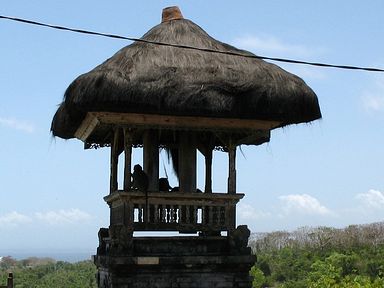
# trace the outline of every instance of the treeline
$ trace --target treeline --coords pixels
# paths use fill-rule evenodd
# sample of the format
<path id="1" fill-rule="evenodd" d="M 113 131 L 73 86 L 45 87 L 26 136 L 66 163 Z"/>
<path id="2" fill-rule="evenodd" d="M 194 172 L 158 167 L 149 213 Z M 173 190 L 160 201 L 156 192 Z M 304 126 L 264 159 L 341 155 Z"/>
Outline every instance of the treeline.
<path id="1" fill-rule="evenodd" d="M 17 288 L 78 288 L 80 287 L 93 288 L 97 287 L 95 275 L 96 273 L 96 266 L 90 261 L 84 261 L 76 263 L 71 263 L 60 261 L 56 261 L 50 258 L 42 258 L 32 257 L 18 261 L 9 256 L 2 258 L 0 264 L 0 285 L 5 285 L 9 270 L 12 271 L 14 276 L 14 287 Z"/>
<path id="2" fill-rule="evenodd" d="M 354 225 L 341 229 L 325 227 L 310 228 L 306 227 L 292 232 L 278 231 L 279 232 L 253 234 L 249 244 L 257 256 L 257 261 L 250 273 L 254 277 L 253 288 L 271 287 L 280 288 L 380 288 L 384 288 L 384 222 L 365 225 Z M 19 261 L 8 256 L 2 258 L 0 262 L 0 285 L 5 285 L 9 270 L 13 272 L 15 288 L 76 288 L 80 287 L 91 288 L 96 288 L 96 266 L 90 261 L 84 261 L 76 263 L 70 263 L 47 258 L 30 257 Z"/>
<path id="3" fill-rule="evenodd" d="M 291 232 L 283 231 L 279 231 L 268 233 L 256 233 L 252 234 L 250 244 L 255 251 L 263 251 L 279 249 L 286 247 L 294 247 L 316 249 L 327 249 L 327 247 L 340 248 L 351 247 L 355 247 L 367 245 L 376 246 L 384 243 L 384 222 L 376 223 L 362 225 L 351 225 L 345 228 L 341 229 L 326 227 L 303 227 Z"/>
<path id="4" fill-rule="evenodd" d="M 355 287 L 378 288 L 384 287 L 384 223 L 374 223 L 366 225 L 353 225 L 343 229 L 324 227 L 313 228 L 305 227 L 292 232 L 279 231 L 277 232 L 253 234 L 250 245 L 257 256 L 257 262 L 250 273 L 254 276 L 254 288 L 267 287 L 303 288 L 328 287 L 336 288 L 340 287 L 351 288 Z"/>

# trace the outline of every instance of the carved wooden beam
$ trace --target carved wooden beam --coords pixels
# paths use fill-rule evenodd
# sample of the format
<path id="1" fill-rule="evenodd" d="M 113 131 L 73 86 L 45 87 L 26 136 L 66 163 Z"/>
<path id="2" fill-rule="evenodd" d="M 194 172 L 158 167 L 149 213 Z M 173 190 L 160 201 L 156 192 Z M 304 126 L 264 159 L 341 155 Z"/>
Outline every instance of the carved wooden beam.
<path id="1" fill-rule="evenodd" d="M 100 126 L 107 125 L 115 125 L 131 127 L 156 128 L 171 129 L 209 130 L 224 131 L 236 131 L 243 130 L 247 131 L 256 130 L 271 130 L 280 126 L 281 122 L 277 121 L 254 120 L 248 119 L 220 118 L 206 117 L 184 116 L 159 115 L 155 114 L 122 113 L 104 112 L 88 112 L 86 117 L 75 133 L 75 136 L 79 139 L 85 142 L 90 135 Z"/>

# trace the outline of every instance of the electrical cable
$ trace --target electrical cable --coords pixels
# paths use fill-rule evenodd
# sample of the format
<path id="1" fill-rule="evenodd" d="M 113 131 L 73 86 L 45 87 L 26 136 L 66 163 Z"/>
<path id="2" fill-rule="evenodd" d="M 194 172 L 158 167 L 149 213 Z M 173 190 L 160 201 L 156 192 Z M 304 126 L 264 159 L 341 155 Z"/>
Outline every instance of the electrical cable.
<path id="1" fill-rule="evenodd" d="M 239 53 L 226 51 L 215 50 L 213 49 L 196 47 L 192 46 L 175 44 L 162 42 L 152 41 L 147 40 L 138 38 L 121 36 L 120 35 L 97 32 L 86 30 L 66 27 L 57 25 L 53 25 L 35 21 L 14 17 L 0 15 L 0 19 L 4 19 L 28 24 L 46 27 L 61 30 L 85 34 L 105 37 L 132 41 L 141 42 L 154 45 L 165 46 L 183 49 L 194 50 L 210 53 L 214 53 L 249 58 L 260 59 L 293 64 L 309 65 L 312 66 L 333 68 L 349 70 L 361 70 L 371 72 L 384 72 L 384 69 L 380 68 L 372 67 L 364 67 L 348 65 L 341 65 L 331 64 L 316 62 L 311 62 L 291 59 L 272 57 L 256 55 L 247 55 Z"/>

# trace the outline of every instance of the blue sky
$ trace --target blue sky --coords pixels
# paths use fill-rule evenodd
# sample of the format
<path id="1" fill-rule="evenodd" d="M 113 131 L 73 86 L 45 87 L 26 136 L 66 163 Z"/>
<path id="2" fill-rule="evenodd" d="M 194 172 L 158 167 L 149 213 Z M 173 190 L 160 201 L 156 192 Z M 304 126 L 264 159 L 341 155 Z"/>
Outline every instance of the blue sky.
<path id="1" fill-rule="evenodd" d="M 75 140 L 66 141 L 52 138 L 49 131 L 51 120 L 67 86 L 79 75 L 88 71 L 131 42 L 66 32 L 0 20 L 0 144 L 0 255 L 16 250 L 31 251 L 87 251 L 95 253 L 98 227 L 108 227 L 109 211 L 102 198 L 109 192 L 109 149 L 83 150 L 82 142 Z M 318 95 L 324 119 L 308 124 L 291 126 L 273 131 L 270 143 L 255 147 L 243 146 L 237 160 L 238 191 L 247 194 L 238 206 L 237 224 L 246 224 L 255 232 L 290 230 L 303 226 L 326 226 L 342 227 L 347 225 L 383 221 L 384 215 L 384 74 L 276 63 L 285 69 L 302 77 Z M 160 22 L 162 8 L 178 4 L 186 18 L 195 22 L 215 38 L 260 55 L 339 64 L 384 67 L 384 23 L 382 19 L 384 1 L 236 1 L 165 1 L 38 1 L 2 1 L 0 14 L 72 27 L 139 38 L 152 27 Z M 219 152 L 214 152 L 214 191 L 225 191 L 227 174 L 227 157 Z M 139 162 L 141 150 L 134 153 L 134 161 Z M 199 161 L 199 175 L 204 173 L 200 156 Z M 199 176 L 198 185 L 202 187 L 203 179 Z"/>

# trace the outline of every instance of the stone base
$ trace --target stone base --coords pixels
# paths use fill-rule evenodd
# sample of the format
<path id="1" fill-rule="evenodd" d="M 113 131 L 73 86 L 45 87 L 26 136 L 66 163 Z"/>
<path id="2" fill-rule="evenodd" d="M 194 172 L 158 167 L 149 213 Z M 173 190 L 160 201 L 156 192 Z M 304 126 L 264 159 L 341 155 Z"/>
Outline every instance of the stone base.
<path id="1" fill-rule="evenodd" d="M 113 259 L 117 262 L 122 263 L 113 267 L 105 268 L 99 267 L 98 278 L 99 276 L 99 287 L 140 288 L 156 287 L 159 288 L 175 288 L 204 287 L 208 288 L 215 287 L 230 288 L 235 287 L 252 288 L 252 280 L 248 272 L 254 261 L 253 257 L 232 259 L 216 257 L 213 260 L 208 257 L 202 258 L 198 256 L 193 259 L 183 259 L 183 257 L 173 257 L 173 259 L 156 258 L 148 259 L 136 259 L 136 264 L 127 265 L 123 264 L 125 259 Z M 248 265 L 244 265 L 244 262 L 248 262 Z"/>
<path id="2" fill-rule="evenodd" d="M 256 261 L 256 257 L 252 255 L 250 249 L 234 249 L 228 236 L 213 236 L 211 237 L 159 237 L 133 238 L 133 245 L 129 255 L 109 253 L 95 256 L 95 263 L 98 268 L 98 282 L 99 288 L 146 288 L 150 287 L 163 288 L 215 287 L 228 288 L 252 288 L 252 279 L 249 275 L 249 270 Z"/>

